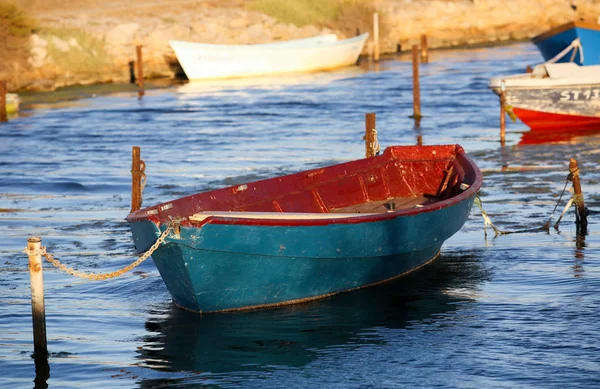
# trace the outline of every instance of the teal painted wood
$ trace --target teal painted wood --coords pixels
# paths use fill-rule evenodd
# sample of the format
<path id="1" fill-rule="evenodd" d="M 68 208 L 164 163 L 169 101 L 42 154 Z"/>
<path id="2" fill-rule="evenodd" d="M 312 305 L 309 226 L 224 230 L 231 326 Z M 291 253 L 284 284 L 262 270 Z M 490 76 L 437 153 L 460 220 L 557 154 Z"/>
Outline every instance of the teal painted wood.
<path id="1" fill-rule="evenodd" d="M 458 231 L 467 219 L 474 199 L 474 194 L 464 201 L 433 211 L 399 216 L 392 219 L 359 223 L 334 223 L 327 225 L 290 226 L 282 225 L 269 226 L 253 225 L 205 224 L 200 227 L 182 226 L 178 239 L 171 235 L 152 257 L 176 304 L 189 310 L 207 312 L 275 305 L 316 298 L 381 282 L 401 275 L 427 263 L 437 255 L 444 241 Z M 131 223 L 136 248 L 140 251 L 147 249 L 162 231 L 152 221 L 139 221 Z"/>
<path id="2" fill-rule="evenodd" d="M 550 36 L 540 39 L 534 38 L 534 44 L 537 46 L 545 61 L 552 59 L 569 46 L 576 38 L 580 39 L 582 49 L 578 50 L 570 51 L 556 62 L 573 62 L 584 66 L 600 64 L 600 30 L 582 27 L 572 23 L 572 27 L 566 30 Z"/>

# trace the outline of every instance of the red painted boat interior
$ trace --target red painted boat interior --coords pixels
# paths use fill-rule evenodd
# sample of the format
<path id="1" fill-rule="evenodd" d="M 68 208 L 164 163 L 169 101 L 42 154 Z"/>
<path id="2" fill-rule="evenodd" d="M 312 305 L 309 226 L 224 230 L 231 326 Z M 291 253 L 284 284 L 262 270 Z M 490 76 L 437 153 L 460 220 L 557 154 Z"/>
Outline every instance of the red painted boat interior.
<path id="1" fill-rule="evenodd" d="M 555 130 L 570 129 L 591 130 L 600 128 L 600 117 L 582 116 L 551 113 L 530 110 L 513 107 L 513 113 L 524 123 L 532 129 L 540 129 Z"/>
<path id="2" fill-rule="evenodd" d="M 186 217 L 202 211 L 270 212 L 326 213 L 343 211 L 361 204 L 379 202 L 389 199 L 421 197 L 431 199 L 430 203 L 440 204 L 437 209 L 460 200 L 454 198 L 468 187 L 473 187 L 469 192 L 478 190 L 481 183 L 481 173 L 459 145 L 438 146 L 389 146 L 381 155 L 326 167 L 196 194 L 136 211 L 128 216 L 128 222 L 149 219 L 155 222 L 167 222 L 174 217 Z M 397 212 L 419 212 L 419 208 L 411 210 L 400 210 Z M 460 188 L 462 182 L 468 185 Z"/>

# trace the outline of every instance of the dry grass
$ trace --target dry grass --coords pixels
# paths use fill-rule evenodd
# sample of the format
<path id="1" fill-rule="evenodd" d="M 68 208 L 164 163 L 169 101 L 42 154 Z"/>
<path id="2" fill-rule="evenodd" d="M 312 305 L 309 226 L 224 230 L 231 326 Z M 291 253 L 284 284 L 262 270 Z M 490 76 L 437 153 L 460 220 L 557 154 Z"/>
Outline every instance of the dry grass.
<path id="1" fill-rule="evenodd" d="M 264 13 L 284 23 L 291 23 L 299 26 L 310 25 L 325 26 L 341 32 L 348 36 L 352 36 L 358 32 L 371 32 L 373 25 L 373 14 L 376 10 L 376 0 L 296 0 L 292 1 L 286 0 L 253 0 L 247 4 L 247 8 Z M 383 35 L 385 28 L 384 19 L 380 17 L 380 31 Z"/>
<path id="2" fill-rule="evenodd" d="M 25 70 L 28 65 L 27 60 L 28 56 L 27 43 L 30 35 L 35 26 L 35 21 L 21 8 L 12 3 L 4 2 L 0 4 L 0 46 L 0 79 L 8 80 L 8 86 L 9 90 L 15 88 L 19 81 L 10 79 L 9 76 L 13 74 L 19 74 Z"/>
<path id="3" fill-rule="evenodd" d="M 106 72 L 108 67 L 112 62 L 105 50 L 104 42 L 87 34 L 81 30 L 62 28 L 44 28 L 39 31 L 40 36 L 48 41 L 48 55 L 59 68 L 68 70 L 75 73 L 86 74 L 92 74 Z M 68 48 L 70 49 L 63 52 L 54 40 L 56 38 L 61 39 L 64 43 L 75 38 L 77 46 Z"/>
<path id="4" fill-rule="evenodd" d="M 247 8 L 266 14 L 274 18 L 283 23 L 287 23 L 294 24 L 298 26 L 311 25 L 322 25 L 330 22 L 336 18 L 341 3 L 337 0 L 296 0 L 292 1 L 280 0 L 253 0 L 247 6 Z"/>
<path id="5" fill-rule="evenodd" d="M 343 33 L 347 36 L 352 36 L 359 32 L 361 33 L 368 32 L 372 35 L 373 27 L 373 14 L 377 11 L 376 2 L 372 0 L 344 0 L 335 19 L 331 22 L 330 27 Z M 384 15 L 379 15 L 379 24 L 380 36 L 385 36 L 386 27 Z"/>

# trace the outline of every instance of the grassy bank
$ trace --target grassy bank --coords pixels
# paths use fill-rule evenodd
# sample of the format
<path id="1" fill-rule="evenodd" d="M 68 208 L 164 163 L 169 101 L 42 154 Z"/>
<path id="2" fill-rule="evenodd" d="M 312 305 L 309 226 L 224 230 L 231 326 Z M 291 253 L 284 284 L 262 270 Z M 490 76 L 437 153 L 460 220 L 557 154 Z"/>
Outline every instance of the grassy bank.
<path id="1" fill-rule="evenodd" d="M 252 0 L 247 6 L 248 8 L 268 15 L 283 23 L 293 24 L 299 26 L 311 25 L 328 27 L 341 32 L 348 36 L 355 36 L 357 28 L 360 32 L 372 31 L 372 16 L 376 9 L 375 0 L 296 0 L 292 1 L 286 0 Z"/>

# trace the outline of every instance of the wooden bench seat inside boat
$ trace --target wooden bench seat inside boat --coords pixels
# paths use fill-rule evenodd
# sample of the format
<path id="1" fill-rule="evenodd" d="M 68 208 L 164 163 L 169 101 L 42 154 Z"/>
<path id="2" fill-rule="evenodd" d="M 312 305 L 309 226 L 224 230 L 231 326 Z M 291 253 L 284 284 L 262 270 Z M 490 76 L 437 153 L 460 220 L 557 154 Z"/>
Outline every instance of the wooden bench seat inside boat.
<path id="1" fill-rule="evenodd" d="M 313 219 L 336 218 L 344 218 L 369 215 L 390 212 L 402 209 L 408 209 L 432 203 L 440 200 L 432 196 L 416 196 L 405 198 L 404 197 L 377 201 L 372 201 L 344 208 L 334 209 L 329 212 L 323 213 L 280 212 L 248 212 L 206 211 L 197 213 L 189 217 L 190 222 L 201 222 L 209 217 L 223 217 L 240 218 L 263 219 L 281 219 L 290 220 Z"/>

